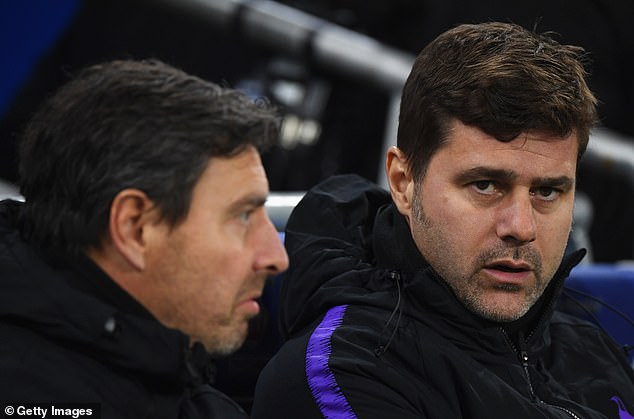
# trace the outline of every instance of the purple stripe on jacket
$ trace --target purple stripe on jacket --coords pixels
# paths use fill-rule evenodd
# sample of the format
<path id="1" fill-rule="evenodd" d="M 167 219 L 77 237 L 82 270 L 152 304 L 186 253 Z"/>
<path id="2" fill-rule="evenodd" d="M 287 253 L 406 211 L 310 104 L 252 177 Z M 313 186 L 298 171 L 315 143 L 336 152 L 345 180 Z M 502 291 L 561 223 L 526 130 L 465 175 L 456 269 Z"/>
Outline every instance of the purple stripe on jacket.
<path id="1" fill-rule="evenodd" d="M 352 419 L 357 417 L 338 385 L 334 375 L 329 366 L 329 360 L 331 353 L 331 337 L 335 330 L 342 324 L 347 305 L 332 307 L 314 331 L 309 340 L 306 352 L 306 374 L 311 392 L 324 418 L 333 418 Z"/>

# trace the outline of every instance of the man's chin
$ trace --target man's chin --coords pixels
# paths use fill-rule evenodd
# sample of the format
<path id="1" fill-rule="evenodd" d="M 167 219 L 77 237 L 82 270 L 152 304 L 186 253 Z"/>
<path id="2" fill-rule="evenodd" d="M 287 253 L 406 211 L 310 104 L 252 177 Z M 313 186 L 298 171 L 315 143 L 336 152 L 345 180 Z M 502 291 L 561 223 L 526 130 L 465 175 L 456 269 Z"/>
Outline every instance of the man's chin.
<path id="1" fill-rule="evenodd" d="M 485 304 L 478 302 L 471 304 L 467 304 L 467 308 L 475 314 L 487 320 L 502 323 L 506 323 L 516 321 L 526 314 L 530 308 L 530 306 L 524 302 L 502 299 L 498 301 L 489 299 Z"/>
<path id="2" fill-rule="evenodd" d="M 214 356 L 226 356 L 231 354 L 240 349 L 246 340 L 248 328 L 248 324 L 245 320 L 243 324 L 231 330 L 227 331 L 221 336 L 217 335 L 211 336 L 200 340 L 208 353 Z"/>
<path id="3" fill-rule="evenodd" d="M 241 341 L 214 347 L 215 348 L 208 348 L 205 346 L 207 350 L 212 356 L 217 357 L 222 357 L 230 355 L 238 350 L 244 344 L 244 339 Z"/>
<path id="4" fill-rule="evenodd" d="M 488 320 L 498 323 L 510 323 L 515 321 L 521 318 L 526 312 L 520 313 L 507 313 L 505 312 L 503 313 L 492 311 L 484 313 L 480 314 L 480 316 Z"/>

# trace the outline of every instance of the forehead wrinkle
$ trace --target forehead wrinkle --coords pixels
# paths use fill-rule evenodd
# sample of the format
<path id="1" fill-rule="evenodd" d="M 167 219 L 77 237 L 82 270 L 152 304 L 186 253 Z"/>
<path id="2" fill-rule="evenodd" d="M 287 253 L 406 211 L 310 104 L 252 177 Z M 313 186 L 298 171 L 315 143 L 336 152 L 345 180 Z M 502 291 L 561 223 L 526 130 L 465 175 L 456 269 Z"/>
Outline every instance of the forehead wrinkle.
<path id="1" fill-rule="evenodd" d="M 563 137 L 553 136 L 546 133 L 534 132 L 527 132 L 508 143 L 510 144 L 521 141 L 521 142 L 515 150 L 523 151 L 534 155 L 552 160 L 558 160 L 552 156 L 552 149 L 558 146 L 567 147 L 566 143 L 568 140 L 576 138 L 573 134 Z M 545 148 L 542 152 L 535 150 L 532 145 L 538 146 L 541 143 L 548 143 L 549 147 Z M 576 160 L 576 150 L 575 152 L 575 162 Z"/>

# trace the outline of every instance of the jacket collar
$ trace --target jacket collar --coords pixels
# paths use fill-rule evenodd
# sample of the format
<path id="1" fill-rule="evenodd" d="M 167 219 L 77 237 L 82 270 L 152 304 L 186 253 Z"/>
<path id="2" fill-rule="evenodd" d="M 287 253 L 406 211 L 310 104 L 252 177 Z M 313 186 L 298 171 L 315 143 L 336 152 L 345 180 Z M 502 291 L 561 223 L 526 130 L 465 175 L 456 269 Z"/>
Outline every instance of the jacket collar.
<path id="1" fill-rule="evenodd" d="M 379 268 L 394 269 L 396 266 L 401 272 L 411 274 L 419 271 L 428 267 L 428 263 L 423 257 L 419 251 L 412 237 L 409 225 L 404 216 L 400 214 L 393 203 L 384 206 L 379 209 L 375 221 L 373 231 L 373 249 L 377 264 Z"/>
<path id="2" fill-rule="evenodd" d="M 375 221 L 373 246 L 377 265 L 382 268 L 400 270 L 404 281 L 403 291 L 412 308 L 405 308 L 409 315 L 426 323 L 430 322 L 429 313 L 433 314 L 438 329 L 450 331 L 453 337 L 456 329 L 463 330 L 466 336 L 477 339 L 480 346 L 484 341 L 489 341 L 489 346 L 493 350 L 499 346 L 500 329 L 504 329 L 507 336 L 514 340 L 520 330 L 527 339 L 529 344 L 534 344 L 543 333 L 552 315 L 566 278 L 573 267 L 581 261 L 587 251 L 582 249 L 565 257 L 553 278 L 540 298 L 524 316 L 516 321 L 507 323 L 494 322 L 483 318 L 471 312 L 461 303 L 447 284 L 433 269 L 420 253 L 412 237 L 407 221 L 397 210 L 393 203 L 380 209 Z"/>
<path id="3" fill-rule="evenodd" d="M 122 369 L 151 383 L 170 383 L 176 387 L 185 385 L 192 381 L 192 367 L 203 374 L 211 360 L 208 355 L 203 357 L 199 348 L 189 349 L 189 338 L 179 331 L 163 326 L 87 258 L 81 259 L 79 265 L 69 268 L 70 260 L 49 264 L 50 257 L 25 242 L 15 227 L 15 216 L 21 204 L 4 202 L 0 206 L 0 268 L 4 274 L 0 276 L 0 316 L 25 326 L 34 332 L 52 341 L 90 353 L 112 367 Z M 112 291 L 111 298 L 102 298 L 99 288 Z M 98 287 L 93 286 L 95 282 L 104 282 Z"/>

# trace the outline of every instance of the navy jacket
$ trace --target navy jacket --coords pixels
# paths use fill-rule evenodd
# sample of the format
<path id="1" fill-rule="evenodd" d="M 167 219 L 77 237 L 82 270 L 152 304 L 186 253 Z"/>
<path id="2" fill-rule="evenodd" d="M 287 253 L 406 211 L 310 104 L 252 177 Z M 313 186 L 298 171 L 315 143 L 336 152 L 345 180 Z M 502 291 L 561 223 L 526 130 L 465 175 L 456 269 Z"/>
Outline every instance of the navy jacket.
<path id="1" fill-rule="evenodd" d="M 555 310 L 556 302 L 571 268 L 583 258 L 583 251 L 567 256 L 537 304 L 519 321 L 504 324 L 485 320 L 467 310 L 416 249 L 404 217 L 397 212 L 387 192 L 355 176 L 340 176 L 329 179 L 311 190 L 293 212 L 287 226 L 286 243 L 291 265 L 283 284 L 281 299 L 281 326 L 288 340 L 263 371 L 258 381 L 252 414 L 254 418 L 474 418 L 504 418 L 523 419 L 546 418 L 625 419 L 627 412 L 634 413 L 634 374 L 619 346 L 594 325 Z"/>
<path id="2" fill-rule="evenodd" d="M 163 326 L 86 257 L 68 259 L 49 250 L 44 252 L 24 242 L 16 226 L 21 203 L 5 201 L 0 204 L 0 397 L 3 404 L 34 402 L 43 403 L 98 403 L 102 419 L 177 418 L 245 418 L 246 414 L 232 401 L 209 384 L 213 376 L 213 361 L 199 343 L 189 348 L 189 338 L 178 331 Z"/>

